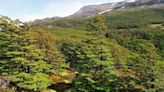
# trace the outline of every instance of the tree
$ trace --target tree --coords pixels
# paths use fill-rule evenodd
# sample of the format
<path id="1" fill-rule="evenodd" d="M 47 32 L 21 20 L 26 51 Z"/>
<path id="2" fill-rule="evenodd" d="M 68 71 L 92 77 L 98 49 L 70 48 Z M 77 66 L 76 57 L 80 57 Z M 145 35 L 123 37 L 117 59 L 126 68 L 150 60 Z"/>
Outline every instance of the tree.
<path id="1" fill-rule="evenodd" d="M 135 40 L 131 40 L 131 41 L 126 43 L 126 45 L 124 42 L 125 47 L 126 47 L 133 51 L 134 52 L 138 53 L 138 57 L 130 62 L 128 63 L 131 63 L 131 66 L 130 66 L 136 77 L 138 79 L 137 84 L 142 85 L 144 90 L 156 90 L 154 89 L 158 86 L 155 85 L 155 80 L 158 80 L 158 76 L 157 76 L 159 72 L 157 70 L 156 72 L 156 67 L 158 59 L 159 59 L 159 55 L 156 53 L 156 49 L 155 46 L 147 41 L 143 40 L 133 39 Z"/>
<path id="2" fill-rule="evenodd" d="M 110 52 L 110 48 L 108 48 L 108 46 L 106 42 L 96 39 L 89 39 L 84 41 L 80 44 L 70 45 L 72 44 L 67 43 L 62 46 L 64 46 L 62 50 L 63 50 L 68 57 L 67 62 L 70 62 L 72 68 L 78 72 L 76 79 L 74 80 L 72 89 L 71 90 L 70 88 L 71 92 L 108 92 L 114 90 L 116 90 L 115 89 L 114 85 L 112 85 L 117 79 L 114 68 L 113 63 L 113 59 Z"/>
<path id="3" fill-rule="evenodd" d="M 98 14 L 95 14 L 97 15 L 92 19 L 90 20 L 86 27 L 87 32 L 88 31 L 90 31 L 94 34 L 100 36 L 105 36 L 106 34 L 106 30 L 107 28 L 105 24 L 105 19 L 102 15 Z"/>
<path id="4" fill-rule="evenodd" d="M 164 88 L 164 61 L 158 61 L 156 64 L 155 69 L 155 73 L 157 77 L 155 81 L 156 89 L 158 92 L 162 91 Z"/>
<path id="5" fill-rule="evenodd" d="M 1 16 L 0 19 L 0 29 L 1 27 L 0 38 L 0 75 L 10 78 L 15 85 L 21 89 L 36 90 L 40 89 L 44 88 L 43 89 L 50 85 L 50 81 L 48 79 L 48 74 L 52 72 L 53 71 L 52 68 L 53 68 L 51 65 L 44 61 L 44 53 L 42 53 L 42 49 L 37 48 L 36 43 L 32 36 L 33 35 L 30 35 L 31 30 L 23 23 L 17 20 L 13 21 L 7 17 Z"/>
<path id="6" fill-rule="evenodd" d="M 68 65 L 68 63 L 67 65 L 64 59 L 64 56 L 62 54 L 59 50 L 59 47 L 57 46 L 56 39 L 51 33 L 39 28 L 34 28 L 32 29 L 35 31 L 31 32 L 31 34 L 34 38 L 36 41 L 36 43 L 35 43 L 38 48 L 41 49 L 42 49 L 44 56 L 44 58 L 43 58 L 46 63 L 47 61 L 47 63 L 52 65 L 53 66 L 55 70 L 60 71 L 62 69 L 70 67 Z"/>

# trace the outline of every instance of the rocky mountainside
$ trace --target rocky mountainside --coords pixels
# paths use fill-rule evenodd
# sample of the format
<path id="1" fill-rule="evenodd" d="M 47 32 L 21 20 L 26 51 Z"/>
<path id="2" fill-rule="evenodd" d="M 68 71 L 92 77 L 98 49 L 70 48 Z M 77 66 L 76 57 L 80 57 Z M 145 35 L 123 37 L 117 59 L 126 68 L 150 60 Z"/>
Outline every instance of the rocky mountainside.
<path id="1" fill-rule="evenodd" d="M 124 0 L 124 1 L 116 3 L 113 8 L 114 9 L 118 9 L 132 7 L 142 7 L 146 6 L 144 7 L 148 6 L 149 6 L 149 7 L 153 5 L 157 5 L 164 4 L 164 0 L 136 0 L 133 2 L 128 2 L 128 0 Z"/>
<path id="2" fill-rule="evenodd" d="M 155 5 L 164 4 L 164 0 L 134 0 L 132 3 L 132 0 L 125 0 L 120 2 L 114 3 L 109 3 L 97 5 L 91 5 L 82 7 L 79 11 L 68 17 L 89 17 L 95 15 L 97 13 L 101 14 L 107 12 L 111 11 L 112 10 L 123 9 L 131 7 L 139 7 L 143 6 L 141 7 L 146 6 L 144 7 L 148 6 L 152 7 L 150 6 Z"/>
<path id="3" fill-rule="evenodd" d="M 90 5 L 82 7 L 79 11 L 68 17 L 76 17 L 87 16 L 90 17 L 88 16 L 93 16 L 94 14 L 103 12 L 104 11 L 110 11 L 113 7 L 113 3 L 105 3 L 107 4 L 94 5 Z"/>

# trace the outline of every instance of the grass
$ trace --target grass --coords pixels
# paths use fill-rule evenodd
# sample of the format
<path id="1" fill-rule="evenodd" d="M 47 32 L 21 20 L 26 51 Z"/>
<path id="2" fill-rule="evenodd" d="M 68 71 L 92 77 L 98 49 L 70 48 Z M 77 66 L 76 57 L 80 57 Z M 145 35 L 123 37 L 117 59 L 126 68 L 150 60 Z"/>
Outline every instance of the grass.
<path id="1" fill-rule="evenodd" d="M 56 27 L 48 30 L 53 33 L 55 36 L 58 42 L 59 41 L 64 41 L 62 40 L 66 41 L 64 40 L 68 41 L 79 42 L 86 39 L 91 38 L 97 38 L 91 34 L 91 32 L 86 31 L 77 29 L 65 28 Z"/>

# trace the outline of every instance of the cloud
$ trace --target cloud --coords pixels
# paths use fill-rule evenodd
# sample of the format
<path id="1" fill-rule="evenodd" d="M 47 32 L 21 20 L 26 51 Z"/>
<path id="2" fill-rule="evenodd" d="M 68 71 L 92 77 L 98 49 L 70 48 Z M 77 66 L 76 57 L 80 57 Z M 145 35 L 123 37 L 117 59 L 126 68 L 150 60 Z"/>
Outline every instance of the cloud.
<path id="1" fill-rule="evenodd" d="M 63 17 L 66 16 L 67 16 L 75 12 L 76 11 L 78 11 L 80 7 L 81 8 L 83 6 L 82 2 L 79 1 L 69 2 L 68 1 L 64 3 L 59 2 L 61 3 L 57 2 L 59 3 L 55 2 L 51 2 L 44 8 L 43 13 L 46 14 L 51 15 L 49 16 L 54 16 L 54 15 Z"/>
<path id="2" fill-rule="evenodd" d="M 32 21 L 36 19 L 42 19 L 47 17 L 47 15 L 34 14 L 30 14 L 28 15 L 24 15 L 24 16 L 19 18 L 20 20 L 24 22 L 31 21 Z M 15 17 L 14 19 L 16 19 Z"/>
<path id="3" fill-rule="evenodd" d="M 24 14 L 22 18 L 22 15 L 19 19 L 22 21 L 32 21 L 36 19 L 42 19 L 44 18 L 58 16 L 63 17 L 68 16 L 74 13 L 80 9 L 82 7 L 86 5 L 94 4 L 98 4 L 112 2 L 116 2 L 121 1 L 123 0 L 75 0 L 77 1 L 71 0 L 70 1 L 68 0 L 59 1 L 55 0 L 51 0 L 47 3 L 46 3 L 42 10 L 37 12 L 33 13 Z"/>
<path id="4" fill-rule="evenodd" d="M 74 2 L 70 2 L 66 3 L 57 2 L 53 1 L 54 2 L 49 2 L 42 10 L 40 13 L 36 13 L 24 15 L 21 19 L 20 17 L 20 20 L 25 21 L 29 21 L 29 20 L 31 21 L 37 19 L 42 19 L 47 17 L 51 17 L 58 16 L 63 17 L 73 14 L 74 12 L 79 10 L 83 5 L 82 3 L 78 1 Z"/>

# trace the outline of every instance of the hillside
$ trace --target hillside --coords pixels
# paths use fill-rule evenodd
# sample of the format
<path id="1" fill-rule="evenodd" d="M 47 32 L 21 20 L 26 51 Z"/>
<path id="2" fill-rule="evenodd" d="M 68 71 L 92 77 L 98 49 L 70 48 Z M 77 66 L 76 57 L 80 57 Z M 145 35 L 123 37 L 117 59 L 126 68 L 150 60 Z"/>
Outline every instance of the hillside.
<path id="1" fill-rule="evenodd" d="M 103 15 L 105 16 L 106 20 L 106 25 L 107 25 L 109 29 L 114 28 L 120 29 L 129 28 L 133 28 L 140 27 L 148 25 L 153 24 L 163 23 L 164 22 L 163 17 L 164 19 L 164 11 L 163 6 L 159 6 L 161 7 L 151 8 L 145 8 L 141 9 L 131 8 L 126 10 L 122 10 L 112 11 L 108 13 L 104 13 Z M 85 29 L 86 24 L 88 21 L 89 20 L 93 18 L 88 18 L 82 17 L 80 18 L 68 18 L 54 19 L 50 19 L 47 21 L 42 21 L 35 23 L 35 21 L 34 20 L 34 25 L 36 25 L 47 28 L 49 27 L 47 26 L 52 27 L 61 27 L 70 28 Z"/>
<path id="2" fill-rule="evenodd" d="M 92 35 L 92 31 L 86 31 L 86 25 L 92 18 L 87 19 L 85 18 L 74 18 L 68 19 L 66 18 L 55 21 L 51 24 L 52 23 L 48 24 L 53 26 L 50 29 L 46 27 L 46 29 L 54 34 L 57 38 L 62 50 L 69 51 L 68 53 L 64 52 L 69 63 L 71 63 L 71 67 L 74 69 L 84 73 L 85 77 L 90 75 L 85 74 L 90 69 L 90 68 L 87 66 L 91 64 L 82 59 L 82 63 L 80 57 L 78 57 L 79 53 L 83 53 L 82 58 L 84 53 L 87 55 L 91 55 L 90 58 L 94 58 L 91 53 L 93 53 L 89 48 L 95 48 L 97 43 L 97 46 L 102 46 L 98 43 L 103 43 L 103 47 L 104 53 L 110 49 L 110 53 L 116 65 L 118 64 L 118 70 L 116 70 L 116 75 L 119 76 L 121 82 L 120 86 L 125 88 L 119 90 L 119 92 L 126 92 L 131 91 L 136 92 L 152 90 L 156 90 L 163 91 L 163 84 L 160 82 L 156 82 L 159 88 L 155 89 L 154 87 L 147 86 L 153 84 L 147 82 L 152 78 L 149 79 L 149 72 L 151 76 L 155 76 L 153 72 L 150 73 L 155 67 L 150 64 L 157 64 L 160 69 L 163 69 L 164 51 L 164 47 L 163 43 L 164 39 L 164 25 L 163 27 L 164 19 L 164 7 L 156 7 L 154 8 L 148 8 L 140 9 L 133 8 L 125 10 L 118 10 L 103 14 L 106 20 L 105 24 L 107 25 L 107 33 L 105 38 L 100 38 L 97 36 Z M 77 81 L 81 84 L 73 84 L 81 88 L 76 88 L 73 90 L 89 90 L 86 85 L 90 87 L 96 83 L 98 84 L 99 82 L 93 78 L 85 80 L 81 75 Z M 93 87 L 94 88 L 91 90 L 103 92 Z M 126 88 L 124 85 L 132 86 L 132 88 Z M 86 81 L 87 84 L 83 85 L 83 81 Z M 67 42 L 63 45 L 61 46 L 62 42 Z M 157 76 L 164 76 L 161 73 Z M 140 72 L 142 75 L 135 74 Z M 95 87 L 101 87 L 96 85 L 95 85 Z M 115 88 L 111 90 L 116 91 Z M 64 46 L 67 49 L 63 49 Z M 125 78 L 131 78 L 128 80 Z M 135 84 L 131 84 L 132 81 Z M 106 86 L 104 84 L 102 88 Z M 94 84 L 90 84 L 90 82 L 93 83 Z M 86 71 L 83 71 L 84 68 Z M 44 24 L 44 22 L 42 26 L 46 24 Z M 87 50 L 89 49 L 89 53 Z M 158 65 L 161 64 L 161 66 Z"/>
<path id="3" fill-rule="evenodd" d="M 125 28 L 139 28 L 145 26 L 147 26 L 153 24 L 160 24 L 164 23 L 164 8 L 162 7 L 158 7 L 160 8 L 152 8 L 136 9 L 134 8 L 123 11 L 118 11 L 111 13 L 113 14 L 109 13 L 103 14 L 105 15 L 107 20 L 106 19 L 107 24 L 109 27 L 110 28 L 124 29 Z"/>
<path id="4" fill-rule="evenodd" d="M 129 2 L 125 0 L 125 1 L 120 2 L 116 3 L 109 3 L 97 5 L 91 5 L 82 7 L 80 10 L 73 14 L 67 17 L 61 18 L 59 17 L 49 18 L 41 20 L 37 20 L 33 21 L 33 24 L 45 28 L 52 28 L 56 26 L 56 27 L 73 28 L 81 29 L 85 30 L 85 26 L 87 25 L 87 21 L 91 19 L 95 16 L 96 13 L 104 15 L 106 19 L 106 25 L 107 25 L 109 29 L 114 28 L 120 29 L 129 28 L 133 28 L 145 26 L 152 24 L 164 23 L 163 22 L 163 1 L 161 0 L 148 0 L 142 1 Z"/>
<path id="5" fill-rule="evenodd" d="M 152 7 L 153 5 L 160 6 L 158 5 L 163 5 L 164 3 L 164 1 L 162 0 L 136 0 L 133 2 L 126 2 L 129 0 L 124 0 L 126 1 L 119 2 L 115 4 L 114 9 L 128 8 L 131 7 L 141 7 L 139 8 L 148 7 Z"/>
<path id="6" fill-rule="evenodd" d="M 113 6 L 113 4 L 111 3 L 105 3 L 107 4 L 95 5 L 91 5 L 82 7 L 79 11 L 70 16 L 68 16 L 69 18 L 78 17 L 91 17 L 95 15 L 96 13 L 100 13 L 108 10 L 108 11 L 112 10 Z"/>
<path id="7" fill-rule="evenodd" d="M 5 16 L 0 16 L 0 88 L 0 92 L 163 92 L 164 90 L 164 8 L 162 0 L 144 0 L 145 2 L 138 0 L 135 2 L 131 2 L 125 1 L 114 4 L 110 3 L 105 4 L 84 6 L 80 11 L 71 16 L 65 17 L 64 18 L 60 17 L 47 18 L 42 20 L 36 20 L 31 23 L 25 23 L 18 20 L 12 20 Z M 92 17 L 85 17 L 90 16 Z"/>

